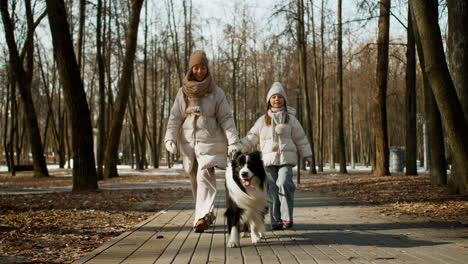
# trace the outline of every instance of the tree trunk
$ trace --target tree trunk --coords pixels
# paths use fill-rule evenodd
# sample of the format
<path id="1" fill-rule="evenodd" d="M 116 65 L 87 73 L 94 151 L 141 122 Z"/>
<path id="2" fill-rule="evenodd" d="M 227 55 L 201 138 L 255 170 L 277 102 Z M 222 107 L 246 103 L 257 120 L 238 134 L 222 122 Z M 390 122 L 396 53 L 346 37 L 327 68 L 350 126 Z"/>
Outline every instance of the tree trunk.
<path id="1" fill-rule="evenodd" d="M 128 29 L 126 44 L 127 49 L 124 57 L 122 75 L 117 86 L 118 93 L 115 101 L 110 130 L 108 139 L 106 145 L 104 164 L 104 179 L 118 176 L 117 168 L 119 143 L 120 139 L 125 112 L 127 106 L 131 83 L 131 77 L 133 72 L 136 47 L 137 43 L 137 36 L 140 13 L 142 6 L 143 0 L 131 0 L 131 7 L 130 23 Z"/>
<path id="2" fill-rule="evenodd" d="M 315 80 L 314 84 L 315 98 L 315 109 L 317 118 L 316 127 L 318 132 L 317 138 L 318 144 L 317 149 L 317 153 L 318 171 L 323 171 L 323 153 L 322 140 L 321 142 L 322 136 L 322 130 L 321 126 L 322 122 L 321 117 L 321 108 L 322 102 L 320 97 L 323 79 L 321 79 L 322 65 L 319 66 L 317 58 L 317 53 L 315 33 L 314 11 L 313 4 L 313 0 L 310 0 L 310 6 L 311 10 L 310 12 L 311 16 L 312 40 L 313 63 L 314 67 L 314 76 Z M 321 59 L 323 60 L 323 56 Z"/>
<path id="3" fill-rule="evenodd" d="M 335 120 L 333 112 L 333 107 L 335 104 L 335 96 L 334 89 L 330 87 L 330 111 L 329 120 L 330 118 L 329 127 L 329 168 L 334 170 L 335 168 L 335 148 L 334 150 L 335 142 L 334 124 Z"/>
<path id="4" fill-rule="evenodd" d="M 141 147 L 141 154 L 140 159 L 137 165 L 139 170 L 144 170 L 146 166 L 147 162 L 146 157 L 146 141 L 147 113 L 147 56 L 147 49 L 148 23 L 147 19 L 148 15 L 147 9 L 148 10 L 147 6 L 148 0 L 145 3 L 145 18 L 144 41 L 144 48 L 143 52 L 144 54 L 143 85 L 143 95 L 142 99 L 143 101 L 142 122 L 142 126 Z"/>
<path id="5" fill-rule="evenodd" d="M 424 123 L 425 131 L 424 135 L 426 140 L 424 144 L 426 157 L 425 158 L 425 163 L 430 172 L 431 185 L 445 185 L 447 182 L 447 175 L 445 161 L 445 155 L 443 131 L 441 118 L 428 78 L 425 68 L 425 64 L 419 32 L 415 25 L 414 16 L 412 16 L 412 20 L 413 28 L 418 51 L 423 78 L 424 92 L 424 104 L 425 118 Z M 436 11 L 432 13 L 433 19 L 437 19 L 438 15 Z M 431 2 L 436 5 L 435 1 Z"/>
<path id="6" fill-rule="evenodd" d="M 128 110 L 128 115 L 127 120 L 130 119 L 132 124 L 133 132 L 132 138 L 134 139 L 133 143 L 134 142 L 131 153 L 132 153 L 132 159 L 135 162 L 132 161 L 132 169 L 135 163 L 137 169 L 141 169 L 139 166 L 141 154 L 140 151 L 141 142 L 142 142 L 139 132 L 138 124 L 137 119 L 137 104 L 138 104 L 136 96 L 136 89 L 135 78 L 133 75 L 132 80 L 133 78 L 130 94 L 130 100 Z M 133 158 L 133 153 L 135 157 L 134 160 Z"/>
<path id="7" fill-rule="evenodd" d="M 175 14 L 174 9 L 173 0 L 168 0 L 167 6 L 168 14 L 168 18 L 170 33 L 170 35 L 172 39 L 172 45 L 174 56 L 175 62 L 175 66 L 177 71 L 177 75 L 179 82 L 179 87 L 183 86 L 182 85 L 183 75 L 181 67 L 181 63 L 179 55 L 179 46 L 178 35 L 177 26 L 175 18 Z"/>
<path id="8" fill-rule="evenodd" d="M 390 175 L 389 168 L 389 152 L 387 128 L 386 98 L 387 86 L 388 64 L 389 36 L 389 31 L 390 23 L 389 25 L 390 5 L 391 0 L 382 0 L 380 3 L 380 12 L 379 23 L 377 65 L 376 77 L 377 85 L 377 90 L 374 95 L 374 133 L 376 142 L 375 143 L 376 165 L 372 175 L 376 176 L 381 176 Z"/>
<path id="9" fill-rule="evenodd" d="M 309 172 L 316 175 L 315 157 L 314 153 L 313 134 L 313 125 L 311 115 L 311 109 L 309 101 L 308 89 L 307 74 L 307 62 L 306 43 L 306 39 L 304 29 L 304 7 L 303 0 L 296 0 L 297 8 L 297 23 L 296 27 L 297 41 L 298 59 L 299 71 L 298 75 L 299 81 L 299 85 L 301 89 L 301 94 L 303 103 L 305 107 L 305 111 L 302 112 L 304 113 L 307 125 L 307 132 L 312 152 L 311 161 Z"/>
<path id="10" fill-rule="evenodd" d="M 79 24 L 77 41 L 76 50 L 78 67 L 81 71 L 83 59 L 83 54 L 82 56 L 84 45 L 83 47 L 84 30 L 85 26 L 86 10 L 86 0 L 79 0 Z"/>
<path id="11" fill-rule="evenodd" d="M 466 1 L 447 0 L 448 8 L 448 41 L 447 41 L 450 72 L 458 97 L 462 106 L 465 117 L 465 120 L 468 120 L 468 45 L 468 27 L 466 26 L 468 23 L 468 2 Z"/>
<path id="12" fill-rule="evenodd" d="M 466 26 L 468 22 L 468 3 L 465 1 L 460 1 L 448 0 L 448 42 L 447 40 L 450 72 L 453 82 L 455 88 L 463 110 L 465 119 L 468 121 L 468 43 L 468 27 Z M 452 189 L 467 189 L 467 179 L 453 173 L 449 183 Z M 454 168 L 458 166 L 457 162 L 453 163 Z"/>
<path id="13" fill-rule="evenodd" d="M 338 36 L 337 59 L 338 63 L 337 76 L 337 100 L 336 104 L 337 110 L 337 124 L 338 136 L 337 140 L 338 152 L 340 167 L 340 173 L 347 173 L 346 164 L 346 152 L 344 138 L 344 130 L 343 103 L 343 73 L 342 38 L 342 25 L 341 21 L 342 5 L 342 0 L 338 0 Z"/>
<path id="14" fill-rule="evenodd" d="M 425 168 L 428 168 L 430 173 L 430 180 L 432 185 L 445 185 L 447 182 L 447 175 L 445 163 L 445 155 L 444 142 L 441 118 L 428 78 L 426 71 L 420 36 L 418 29 L 416 26 L 413 14 L 411 14 L 414 34 L 418 52 L 423 79 L 424 91 L 424 105 L 425 117 L 423 127 L 424 146 L 425 152 L 427 155 L 425 157 Z M 432 9 L 431 15 L 435 20 L 438 17 L 436 9 Z M 432 4 L 437 5 L 434 0 Z"/>
<path id="15" fill-rule="evenodd" d="M 184 18 L 184 69 L 188 69 L 188 65 L 190 54 L 191 56 L 193 46 L 192 33 L 192 0 L 190 0 L 188 6 L 187 5 L 187 1 L 183 0 Z"/>
<path id="16" fill-rule="evenodd" d="M 98 108 L 99 106 L 98 121 L 97 158 L 97 176 L 99 180 L 103 180 L 103 167 L 104 153 L 106 141 L 106 137 L 105 116 L 106 115 L 105 100 L 106 95 L 105 92 L 105 73 L 103 52 L 102 37 L 102 23 L 103 9 L 102 0 L 98 0 L 97 11 L 96 41 L 96 59 L 98 66 L 99 99 Z"/>
<path id="17" fill-rule="evenodd" d="M 323 134 L 324 130 L 324 95 L 325 79 L 324 75 L 325 69 L 325 61 L 324 38 L 324 0 L 321 0 L 321 27 L 320 31 L 321 31 L 320 35 L 321 41 L 321 56 L 320 79 L 320 97 L 319 120 L 319 154 L 320 156 L 319 171 L 323 171 L 324 161 L 324 143 L 323 145 L 324 138 Z"/>
<path id="18" fill-rule="evenodd" d="M 437 103 L 453 154 L 453 159 L 456 165 L 453 171 L 461 181 L 457 182 L 455 192 L 468 193 L 468 136 L 468 125 L 463 113 L 463 108 L 457 96 L 447 65 L 439 26 L 438 22 L 432 14 L 437 10 L 435 5 L 422 0 L 412 0 L 410 3 L 411 11 L 414 16 L 420 37 L 423 55 L 425 62 L 425 67 L 429 82 Z"/>
<path id="19" fill-rule="evenodd" d="M 405 149 L 406 151 L 405 155 L 406 175 L 417 175 L 417 171 L 416 158 L 417 154 L 416 121 L 416 70 L 415 47 L 415 42 L 412 22 L 411 19 L 411 13 L 408 8 L 408 18 L 407 41 L 407 49 L 406 56 L 407 60 L 406 73 L 406 111 L 407 109 L 406 118 L 406 145 Z"/>
<path id="20" fill-rule="evenodd" d="M 25 2 L 27 25 L 27 36 L 24 44 L 26 64 L 26 69 L 24 68 L 23 63 L 17 48 L 14 33 L 14 27 L 9 14 L 7 1 L 2 1 L 0 5 L 0 9 L 5 31 L 5 37 L 9 50 L 12 75 L 18 86 L 26 119 L 25 123 L 29 138 L 33 159 L 34 177 L 47 177 L 49 176 L 44 155 L 43 147 L 36 112 L 32 98 L 31 87 L 33 76 L 34 54 L 34 47 L 33 38 L 35 29 L 45 15 L 44 14 L 34 23 L 30 0 Z"/>
<path id="21" fill-rule="evenodd" d="M 94 156 L 92 127 L 88 105 L 86 100 L 86 96 L 80 76 L 80 71 L 77 64 L 73 50 L 73 45 L 66 14 L 65 6 L 63 0 L 46 0 L 47 8 L 55 55 L 60 75 L 60 79 L 63 87 L 71 121 L 73 160 L 73 191 L 98 189 Z"/>

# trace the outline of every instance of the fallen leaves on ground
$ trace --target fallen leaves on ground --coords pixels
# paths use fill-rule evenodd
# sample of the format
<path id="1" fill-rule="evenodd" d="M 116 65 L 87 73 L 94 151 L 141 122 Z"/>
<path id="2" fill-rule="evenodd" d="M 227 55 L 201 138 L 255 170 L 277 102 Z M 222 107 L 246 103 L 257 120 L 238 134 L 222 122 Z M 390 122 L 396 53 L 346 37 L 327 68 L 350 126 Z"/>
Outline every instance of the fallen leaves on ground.
<path id="1" fill-rule="evenodd" d="M 184 195 L 189 194 L 186 189 L 163 189 L 118 190 L 101 190 L 93 192 L 60 192 L 48 194 L 4 195 L 0 197 L 0 263 L 70 263 L 141 222 L 158 211 L 166 208 Z M 358 202 L 384 206 L 383 215 L 413 214 L 468 224 L 468 196 L 448 194 L 445 187 L 430 186 L 429 176 L 407 176 L 373 177 L 367 172 L 354 172 L 347 174 L 330 172 L 313 175 L 303 172 L 302 182 L 298 187 L 344 197 L 350 197 Z M 31 173 L 23 172 L 14 177 L 9 176 L 5 173 L 0 174 L 0 189 L 49 187 L 56 186 L 71 186 L 71 181 L 70 170 L 50 170 L 52 177 L 46 178 L 32 178 Z M 136 174 L 126 174 L 120 177 L 109 179 L 98 183 L 125 183 L 170 180 L 187 180 L 183 173 L 179 175 L 142 175 L 135 170 Z"/>
<path id="2" fill-rule="evenodd" d="M 48 171 L 51 177 L 37 178 L 33 178 L 31 171 L 17 172 L 17 176 L 11 176 L 6 172 L 0 172 L 0 190 L 5 189 L 35 188 L 65 186 L 72 186 L 72 173 L 71 169 L 52 169 Z M 188 180 L 188 178 L 182 170 L 171 170 L 166 172 L 171 173 L 178 173 L 181 175 L 164 175 L 160 169 L 148 169 L 143 171 L 131 170 L 126 170 L 118 177 L 98 181 L 99 184 L 110 183 L 121 183 L 144 182 L 173 180 Z M 151 175 L 152 172 L 157 172 L 162 175 Z"/>
<path id="3" fill-rule="evenodd" d="M 45 194 L 15 195 L 2 195 L 0 202 L 0 263 L 20 263 L 69 263 L 90 252 L 111 239 L 130 229 L 138 223 L 146 219 L 158 211 L 166 208 L 188 193 L 185 189 L 145 189 L 136 191 L 126 190 L 102 190 L 91 192 L 61 192 Z M 141 206 L 143 202 L 145 206 Z"/>
<path id="4" fill-rule="evenodd" d="M 389 213 L 397 216 L 402 213 L 413 214 L 446 221 L 454 221 L 468 225 L 468 195 L 464 195 L 450 194 L 445 186 L 432 186 L 428 175 L 418 176 L 395 176 L 373 177 L 367 173 L 358 172 L 360 173 L 341 174 L 335 173 L 323 173 L 315 175 L 306 174 L 303 176 L 304 182 L 298 185 L 298 187 L 314 190 L 342 197 L 349 197 L 362 203 L 381 205 L 386 205 Z"/>

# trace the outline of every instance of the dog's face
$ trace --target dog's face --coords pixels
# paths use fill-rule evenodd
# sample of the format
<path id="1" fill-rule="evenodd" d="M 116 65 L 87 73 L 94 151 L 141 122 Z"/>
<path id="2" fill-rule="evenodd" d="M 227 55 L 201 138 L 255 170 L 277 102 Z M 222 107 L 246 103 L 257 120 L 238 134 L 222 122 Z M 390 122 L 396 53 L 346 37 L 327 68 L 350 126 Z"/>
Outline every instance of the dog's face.
<path id="1" fill-rule="evenodd" d="M 233 168 L 237 177 L 235 177 L 235 181 L 241 184 L 242 187 L 247 188 L 251 185 L 253 181 L 258 181 L 259 187 L 263 189 L 263 185 L 265 178 L 265 174 L 262 160 L 259 152 L 255 152 L 244 154 L 237 152 L 234 156 L 234 158 L 232 162 Z"/>

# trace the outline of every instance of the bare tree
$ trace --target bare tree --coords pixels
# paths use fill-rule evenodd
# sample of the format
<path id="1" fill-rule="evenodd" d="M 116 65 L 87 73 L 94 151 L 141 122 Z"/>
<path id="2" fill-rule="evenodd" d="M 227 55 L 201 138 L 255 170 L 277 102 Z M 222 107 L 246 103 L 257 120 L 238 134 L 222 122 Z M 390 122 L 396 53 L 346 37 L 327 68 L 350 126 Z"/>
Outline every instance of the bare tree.
<path id="1" fill-rule="evenodd" d="M 468 121 L 468 40 L 468 27 L 466 26 L 468 22 L 468 2 L 466 1 L 447 0 L 448 8 L 448 39 L 447 43 L 448 47 L 448 54 L 450 73 L 459 99 L 462 106 L 465 117 Z"/>
<path id="2" fill-rule="evenodd" d="M 406 71 L 406 111 L 407 109 L 406 118 L 406 151 L 405 155 L 406 175 L 417 175 L 416 156 L 417 143 L 416 134 L 416 75 L 415 42 L 411 14 L 408 7 L 407 45 L 407 49 L 406 56 L 407 60 Z"/>
<path id="3" fill-rule="evenodd" d="M 453 168 L 457 178 L 462 180 L 455 185 L 457 192 L 464 193 L 468 193 L 468 136 L 468 127 L 461 104 L 457 96 L 455 88 L 451 79 L 446 60 L 439 27 L 438 22 L 433 15 L 437 9 L 437 5 L 431 2 L 420 0 L 411 0 L 410 5 L 411 11 L 415 19 L 420 37 L 422 50 L 425 62 L 425 67 L 430 84 L 436 100 L 449 141 L 452 151 L 455 164 Z"/>
<path id="4" fill-rule="evenodd" d="M 77 60 L 78 66 L 81 70 L 83 62 L 83 58 L 84 40 L 83 42 L 84 36 L 85 27 L 86 11 L 86 0 L 79 0 L 79 19 L 78 24 L 79 22 L 78 34 L 76 48 Z"/>
<path id="5" fill-rule="evenodd" d="M 468 3 L 465 1 L 460 1 L 448 0 L 448 37 L 448 57 L 451 77 L 464 113 L 465 120 L 468 120 L 468 38 L 468 27 L 466 26 L 468 21 Z M 468 180 L 461 175 L 452 173 L 452 176 L 449 183 L 451 188 L 455 190 L 460 189 L 468 189 Z M 458 165 L 455 160 L 453 166 L 457 167 Z"/>
<path id="6" fill-rule="evenodd" d="M 35 29 L 46 14 L 45 11 L 35 22 L 31 6 L 31 0 L 25 1 L 25 8 L 27 23 L 27 33 L 24 48 L 20 54 L 18 50 L 14 34 L 14 26 L 8 10 L 8 1 L 0 1 L 0 10 L 4 26 L 6 41 L 9 49 L 11 69 L 12 76 L 17 83 L 21 98 L 26 120 L 25 124 L 27 128 L 30 143 L 33 157 L 34 169 L 34 177 L 47 177 L 49 176 L 44 156 L 44 154 L 37 116 L 33 101 L 33 96 L 31 92 L 31 85 L 33 77 L 34 59 L 34 33 Z M 25 60 L 26 69 L 22 66 Z"/>
<path id="7" fill-rule="evenodd" d="M 129 96 L 131 85 L 132 75 L 134 66 L 133 65 L 137 43 L 137 36 L 141 7 L 142 9 L 143 0 L 131 0 L 131 13 L 126 42 L 126 50 L 123 65 L 122 75 L 117 86 L 118 91 L 114 106 L 111 125 L 107 142 L 106 147 L 104 163 L 105 167 L 103 177 L 104 179 L 118 176 L 117 168 L 118 156 L 118 150 L 122 127 Z"/>
<path id="8" fill-rule="evenodd" d="M 313 139 L 313 129 L 311 113 L 311 109 L 309 101 L 308 87 L 307 74 L 307 61 L 306 38 L 304 30 L 304 5 L 303 0 L 296 0 L 297 11 L 296 16 L 296 31 L 298 55 L 298 65 L 299 67 L 298 82 L 301 89 L 301 95 L 303 103 L 305 107 L 305 111 L 303 111 L 306 120 L 308 136 L 311 147 L 312 153 L 310 168 L 309 173 L 316 174 L 315 160 Z"/>
<path id="9" fill-rule="evenodd" d="M 184 18 L 184 69 L 188 69 L 188 64 L 189 58 L 192 52 L 193 46 L 192 25 L 192 0 L 188 1 L 188 5 L 187 0 L 183 0 Z"/>
<path id="10" fill-rule="evenodd" d="M 412 23 L 418 55 L 420 65 L 422 74 L 424 90 L 424 114 L 425 112 L 424 121 L 426 126 L 428 154 L 427 160 L 424 161 L 429 165 L 429 169 L 431 177 L 431 184 L 436 185 L 445 185 L 447 182 L 447 175 L 445 163 L 445 155 L 443 134 L 441 117 L 428 79 L 428 75 L 426 71 L 425 62 L 422 49 L 421 41 L 418 29 L 415 24 L 414 16 L 411 14 Z M 434 19 L 438 17 L 437 12 L 430 14 Z"/>
<path id="11" fill-rule="evenodd" d="M 148 1 L 145 1 L 145 12 L 144 45 L 143 51 L 144 55 L 143 84 L 142 90 L 143 88 L 143 94 L 142 98 L 143 102 L 142 117 L 142 124 L 141 147 L 141 155 L 140 159 L 137 164 L 137 169 L 143 170 L 147 164 L 146 155 L 146 141 L 147 129 L 146 131 L 147 125 L 147 66 L 148 62 L 147 61 L 148 57 L 147 56 L 148 22 L 147 20 L 148 16 L 148 9 L 147 5 Z"/>
<path id="12" fill-rule="evenodd" d="M 172 39 L 172 47 L 174 55 L 175 62 L 175 66 L 177 71 L 177 75 L 179 82 L 179 86 L 181 87 L 182 86 L 183 74 L 181 67 L 181 62 L 179 54 L 179 41 L 178 37 L 177 26 L 175 18 L 175 14 L 174 9 L 173 0 L 165 0 L 167 1 L 168 23 L 170 31 L 170 35 Z"/>
<path id="13" fill-rule="evenodd" d="M 374 132 L 376 143 L 375 142 L 376 165 L 373 172 L 373 176 L 379 176 L 390 175 L 389 168 L 389 154 L 387 128 L 386 96 L 387 88 L 388 62 L 389 38 L 389 29 L 390 25 L 389 21 L 390 13 L 390 0 L 382 0 L 380 3 L 380 9 L 378 41 L 377 69 L 376 73 L 377 89 L 374 96 Z"/>
<path id="14" fill-rule="evenodd" d="M 73 45 L 68 23 L 67 21 L 65 5 L 63 0 L 46 0 L 47 8 L 55 55 L 57 62 L 61 83 L 65 93 L 65 99 L 68 106 L 72 135 L 73 163 L 73 190 L 77 191 L 82 190 L 98 189 L 93 148 L 92 128 L 89 110 L 83 85 L 80 75 L 80 71 L 73 50 Z"/>
<path id="15" fill-rule="evenodd" d="M 336 119 L 338 134 L 338 151 L 340 166 L 340 173 L 347 173 L 346 164 L 346 152 L 344 138 L 344 130 L 343 103 L 343 67 L 342 44 L 342 23 L 341 19 L 342 7 L 342 0 L 338 0 L 338 28 L 337 37 L 338 41 L 337 54 L 338 67 L 337 72 L 337 100 L 336 105 L 337 111 L 337 121 Z"/>
<path id="16" fill-rule="evenodd" d="M 102 28 L 103 7 L 102 0 L 98 0 L 97 8 L 96 37 L 96 58 L 98 69 L 98 82 L 99 86 L 98 91 L 99 97 L 98 110 L 98 124 L 97 155 L 97 175 L 98 179 L 103 179 L 103 167 L 104 153 L 106 141 L 106 137 L 105 116 L 106 112 L 105 99 L 106 96 L 105 91 L 105 73 L 103 52 L 102 35 Z"/>

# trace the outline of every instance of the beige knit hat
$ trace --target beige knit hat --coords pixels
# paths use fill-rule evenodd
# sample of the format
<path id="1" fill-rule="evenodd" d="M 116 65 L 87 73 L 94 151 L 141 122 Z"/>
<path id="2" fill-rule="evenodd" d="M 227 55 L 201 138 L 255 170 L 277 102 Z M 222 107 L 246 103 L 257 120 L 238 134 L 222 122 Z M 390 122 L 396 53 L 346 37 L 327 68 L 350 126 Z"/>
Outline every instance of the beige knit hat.
<path id="1" fill-rule="evenodd" d="M 193 52 L 189 60 L 189 69 L 187 70 L 191 70 L 195 65 L 204 65 L 208 67 L 208 59 L 205 52 L 202 50 L 198 50 L 194 52 Z"/>
<path id="2" fill-rule="evenodd" d="M 286 103 L 287 101 L 287 96 L 285 91 L 282 86 L 280 82 L 274 82 L 272 85 L 272 86 L 268 92 L 267 96 L 266 97 L 266 101 L 267 105 L 268 105 L 270 98 L 275 94 L 280 94 L 284 99 Z"/>

